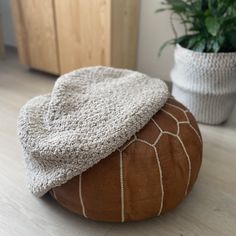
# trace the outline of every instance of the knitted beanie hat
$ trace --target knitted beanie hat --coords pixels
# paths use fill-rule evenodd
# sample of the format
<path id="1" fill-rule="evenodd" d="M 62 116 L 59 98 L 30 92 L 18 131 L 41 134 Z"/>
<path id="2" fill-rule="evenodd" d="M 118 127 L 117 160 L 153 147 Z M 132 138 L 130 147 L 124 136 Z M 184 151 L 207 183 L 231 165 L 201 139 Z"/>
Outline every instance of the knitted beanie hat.
<path id="1" fill-rule="evenodd" d="M 127 141 L 147 123 L 151 118 L 165 103 L 169 95 L 167 87 L 165 83 L 158 79 L 154 79 L 138 72 L 127 70 L 104 67 L 90 67 L 74 71 L 60 77 L 56 82 L 51 94 L 44 95 L 36 97 L 25 104 L 21 110 L 18 121 L 18 133 L 24 152 L 29 187 L 33 194 L 39 197 L 43 195 L 52 188 L 61 185 L 77 175 L 78 175 L 108 156 Z"/>

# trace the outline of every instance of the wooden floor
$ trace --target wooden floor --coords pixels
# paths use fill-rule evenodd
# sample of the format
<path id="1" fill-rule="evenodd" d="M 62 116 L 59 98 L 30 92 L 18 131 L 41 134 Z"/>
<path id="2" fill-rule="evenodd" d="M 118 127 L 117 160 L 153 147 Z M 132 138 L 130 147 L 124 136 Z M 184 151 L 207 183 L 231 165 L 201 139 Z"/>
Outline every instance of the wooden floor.
<path id="1" fill-rule="evenodd" d="M 193 235 L 202 236 L 236 236 L 236 109 L 227 124 L 218 127 L 200 126 L 204 141 L 204 154 L 203 163 L 198 180 L 192 192 L 177 209 L 161 217 L 137 223 L 114 224 L 93 222 L 82 218 L 65 210 L 58 205 L 48 196 L 38 199 L 31 194 L 26 188 L 21 149 L 16 134 L 16 125 L 17 115 L 21 106 L 29 99 L 37 95 L 47 93 L 52 89 L 55 77 L 34 71 L 30 71 L 19 65 L 14 52 L 8 50 L 5 60 L 0 60 L 0 236 L 32 236 L 44 235 L 51 236 L 70 236 L 75 235 L 88 236 L 97 236 L 101 235 L 114 236 L 122 235 L 127 236 L 133 235 L 138 236 L 152 235 L 159 236 L 189 236 Z"/>

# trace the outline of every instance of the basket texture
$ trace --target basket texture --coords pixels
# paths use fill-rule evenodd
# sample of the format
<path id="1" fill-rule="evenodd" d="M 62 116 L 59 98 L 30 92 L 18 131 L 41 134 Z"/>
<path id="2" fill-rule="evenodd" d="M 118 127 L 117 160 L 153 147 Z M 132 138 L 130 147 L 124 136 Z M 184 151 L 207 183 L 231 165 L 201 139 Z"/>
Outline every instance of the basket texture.
<path id="1" fill-rule="evenodd" d="M 220 53 L 216 54 L 212 53 L 201 53 L 192 51 L 184 48 L 177 44 L 175 52 L 175 65 L 171 73 L 171 79 L 173 83 L 172 95 L 186 106 L 194 115 L 198 122 L 209 124 L 219 124 L 225 121 L 230 115 L 234 106 L 236 98 L 236 53 Z"/>

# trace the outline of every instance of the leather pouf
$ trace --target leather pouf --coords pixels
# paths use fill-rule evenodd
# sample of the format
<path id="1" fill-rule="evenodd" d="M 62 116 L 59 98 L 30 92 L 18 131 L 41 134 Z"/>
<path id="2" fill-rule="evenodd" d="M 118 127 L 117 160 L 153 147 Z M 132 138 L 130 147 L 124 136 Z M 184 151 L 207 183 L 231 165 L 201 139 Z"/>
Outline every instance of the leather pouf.
<path id="1" fill-rule="evenodd" d="M 185 197 L 190 191 L 197 178 L 202 159 L 202 139 L 196 121 L 190 112 L 181 104 L 172 98 L 170 98 L 165 105 L 150 121 L 147 125 L 118 150 L 97 164 L 80 175 L 75 177 L 63 185 L 50 190 L 50 194 L 64 207 L 87 218 L 100 221 L 120 222 L 141 220 L 160 215 L 176 207 Z"/>

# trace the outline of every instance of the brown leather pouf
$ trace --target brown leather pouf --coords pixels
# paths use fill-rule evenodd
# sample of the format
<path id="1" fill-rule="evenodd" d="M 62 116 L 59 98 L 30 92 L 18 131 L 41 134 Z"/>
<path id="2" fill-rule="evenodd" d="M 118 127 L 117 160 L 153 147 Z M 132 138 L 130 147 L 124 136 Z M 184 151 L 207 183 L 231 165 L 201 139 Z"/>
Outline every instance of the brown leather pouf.
<path id="1" fill-rule="evenodd" d="M 75 177 L 62 186 L 54 188 L 50 192 L 53 197 L 64 207 L 87 218 L 100 221 L 120 222 L 141 220 L 160 215 L 176 207 L 185 197 L 190 191 L 197 178 L 202 159 L 202 139 L 196 121 L 190 112 L 181 104 L 172 98 L 170 98 L 165 105 L 150 121 L 147 125 L 119 149 L 79 176 Z"/>

